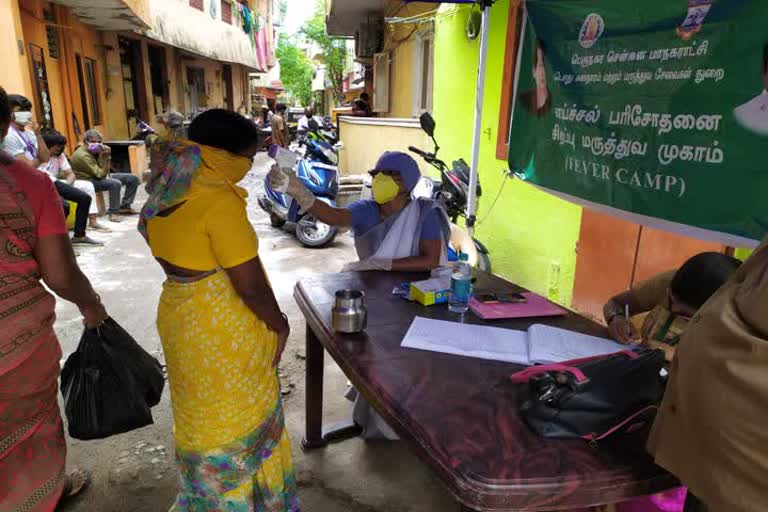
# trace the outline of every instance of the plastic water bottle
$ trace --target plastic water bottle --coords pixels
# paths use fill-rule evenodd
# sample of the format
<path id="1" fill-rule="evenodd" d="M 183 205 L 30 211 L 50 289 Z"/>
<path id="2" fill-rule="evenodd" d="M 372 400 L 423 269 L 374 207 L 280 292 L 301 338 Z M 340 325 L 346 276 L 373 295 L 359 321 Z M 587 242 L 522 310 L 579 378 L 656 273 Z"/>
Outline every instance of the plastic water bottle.
<path id="1" fill-rule="evenodd" d="M 451 277 L 451 287 L 448 305 L 449 311 L 456 313 L 465 313 L 469 307 L 469 300 L 472 294 L 472 275 L 471 268 L 468 262 L 468 254 L 461 253 L 457 264 Z"/>

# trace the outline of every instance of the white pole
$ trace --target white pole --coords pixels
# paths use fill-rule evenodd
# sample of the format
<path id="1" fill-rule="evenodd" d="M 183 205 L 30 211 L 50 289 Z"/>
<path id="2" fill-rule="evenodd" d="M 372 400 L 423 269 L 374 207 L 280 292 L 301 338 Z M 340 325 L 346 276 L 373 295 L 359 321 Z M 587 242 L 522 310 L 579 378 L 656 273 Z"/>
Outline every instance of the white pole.
<path id="1" fill-rule="evenodd" d="M 467 220 L 467 231 L 470 236 L 474 236 L 474 227 L 477 208 L 477 192 L 480 151 L 480 141 L 482 125 L 482 119 L 484 96 L 490 22 L 491 2 L 486 2 L 483 11 L 481 31 L 479 65 L 478 70 L 472 151 L 468 197 L 466 214 Z"/>

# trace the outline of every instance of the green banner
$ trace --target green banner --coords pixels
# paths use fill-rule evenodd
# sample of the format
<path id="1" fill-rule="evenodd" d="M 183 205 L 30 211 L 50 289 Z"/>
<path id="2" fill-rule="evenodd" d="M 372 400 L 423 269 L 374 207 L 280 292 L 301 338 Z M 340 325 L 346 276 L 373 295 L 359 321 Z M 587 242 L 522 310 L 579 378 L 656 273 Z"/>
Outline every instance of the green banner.
<path id="1" fill-rule="evenodd" d="M 528 0 L 516 70 L 515 99 L 510 137 L 509 167 L 531 183 L 573 201 L 635 221 L 733 245 L 749 245 L 764 237 L 768 228 L 768 27 L 768 2 L 748 0 Z"/>

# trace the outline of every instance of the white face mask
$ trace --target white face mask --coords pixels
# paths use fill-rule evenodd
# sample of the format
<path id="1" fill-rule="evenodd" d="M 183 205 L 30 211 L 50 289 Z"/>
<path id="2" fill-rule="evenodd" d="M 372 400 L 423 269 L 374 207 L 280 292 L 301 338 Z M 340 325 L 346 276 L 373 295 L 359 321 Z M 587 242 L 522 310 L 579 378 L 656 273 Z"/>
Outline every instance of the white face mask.
<path id="1" fill-rule="evenodd" d="M 27 111 L 22 111 L 18 112 L 13 112 L 15 122 L 23 126 L 29 125 L 32 121 L 33 116 L 31 112 Z"/>

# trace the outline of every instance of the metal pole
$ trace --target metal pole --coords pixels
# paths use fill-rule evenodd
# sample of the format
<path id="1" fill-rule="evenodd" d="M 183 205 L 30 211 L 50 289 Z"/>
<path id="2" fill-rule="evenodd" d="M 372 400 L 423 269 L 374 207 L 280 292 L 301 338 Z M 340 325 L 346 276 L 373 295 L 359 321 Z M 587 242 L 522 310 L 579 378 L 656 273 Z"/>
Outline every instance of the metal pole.
<path id="1" fill-rule="evenodd" d="M 478 69 L 475 112 L 470 177 L 466 215 L 466 225 L 468 234 L 474 237 L 474 226 L 476 221 L 477 201 L 477 192 L 480 151 L 480 143 L 485 85 L 485 80 L 487 63 L 488 43 L 490 27 L 490 15 L 492 0 L 480 0 L 483 10 L 481 31 L 479 65 Z"/>

